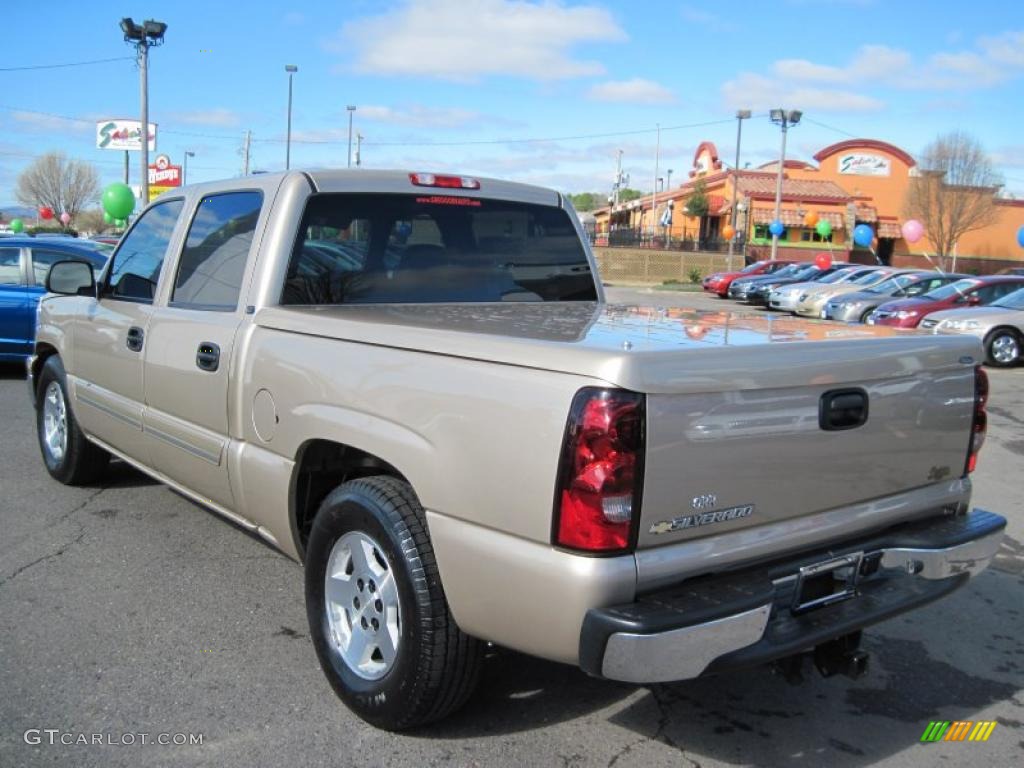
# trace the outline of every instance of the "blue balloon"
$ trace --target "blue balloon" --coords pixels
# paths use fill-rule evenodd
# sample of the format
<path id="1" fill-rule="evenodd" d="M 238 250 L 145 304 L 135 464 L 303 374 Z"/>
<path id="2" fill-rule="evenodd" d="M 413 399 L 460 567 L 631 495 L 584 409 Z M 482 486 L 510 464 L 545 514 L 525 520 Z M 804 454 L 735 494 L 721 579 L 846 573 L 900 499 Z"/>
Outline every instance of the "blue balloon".
<path id="1" fill-rule="evenodd" d="M 1024 224 L 1018 229 L 1017 236 L 1017 241 L 1020 246 L 1024 249 Z"/>
<path id="2" fill-rule="evenodd" d="M 853 231 L 853 239 L 855 244 L 862 247 L 869 247 L 874 237 L 874 233 L 871 227 L 865 224 L 858 224 Z"/>
<path id="3" fill-rule="evenodd" d="M 771 222 L 769 226 L 769 232 L 774 236 L 778 237 L 782 235 L 785 229 L 783 224 L 780 220 L 776 219 Z"/>

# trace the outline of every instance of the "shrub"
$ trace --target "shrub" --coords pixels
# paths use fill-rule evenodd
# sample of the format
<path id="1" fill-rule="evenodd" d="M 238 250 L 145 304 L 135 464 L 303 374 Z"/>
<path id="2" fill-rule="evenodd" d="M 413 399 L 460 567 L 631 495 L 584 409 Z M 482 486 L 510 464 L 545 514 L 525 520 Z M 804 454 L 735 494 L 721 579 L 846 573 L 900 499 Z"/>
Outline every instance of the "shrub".
<path id="1" fill-rule="evenodd" d="M 688 276 L 691 283 L 696 284 L 700 283 L 702 280 L 702 273 L 700 269 L 696 267 L 689 269 Z"/>

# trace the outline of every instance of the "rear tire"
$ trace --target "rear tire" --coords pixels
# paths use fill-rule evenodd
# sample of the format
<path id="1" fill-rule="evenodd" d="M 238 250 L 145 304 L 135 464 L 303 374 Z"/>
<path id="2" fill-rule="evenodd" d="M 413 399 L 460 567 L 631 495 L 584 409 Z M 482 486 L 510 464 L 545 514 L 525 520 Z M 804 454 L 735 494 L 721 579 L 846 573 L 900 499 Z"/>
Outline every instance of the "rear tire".
<path id="1" fill-rule="evenodd" d="M 483 644 L 460 631 L 448 608 L 423 511 L 410 485 L 395 478 L 380 475 L 347 482 L 327 495 L 313 523 L 306 554 L 306 604 L 311 635 L 322 669 L 338 695 L 354 713 L 370 724 L 393 732 L 443 719 L 463 705 L 475 689 L 481 668 Z"/>
<path id="2" fill-rule="evenodd" d="M 860 317 L 859 322 L 862 324 L 866 324 L 869 316 L 873 313 L 874 309 L 872 308 L 865 311 Z"/>
<path id="3" fill-rule="evenodd" d="M 102 476 L 110 460 L 110 453 L 89 442 L 78 425 L 70 405 L 66 383 L 66 376 L 60 357 L 55 355 L 46 360 L 39 377 L 37 392 L 37 434 L 44 463 L 51 476 L 65 485 L 81 485 L 93 483 Z"/>
<path id="4" fill-rule="evenodd" d="M 997 328 L 986 337 L 985 342 L 986 362 L 992 367 L 1009 367 L 1021 360 L 1022 342 L 1020 333 L 1011 328 Z"/>

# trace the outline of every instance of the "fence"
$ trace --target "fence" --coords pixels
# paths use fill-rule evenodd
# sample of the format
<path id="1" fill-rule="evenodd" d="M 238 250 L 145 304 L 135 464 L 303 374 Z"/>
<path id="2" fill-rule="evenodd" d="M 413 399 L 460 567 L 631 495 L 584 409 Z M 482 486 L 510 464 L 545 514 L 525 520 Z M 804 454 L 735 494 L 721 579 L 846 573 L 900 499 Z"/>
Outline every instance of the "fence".
<path id="1" fill-rule="evenodd" d="M 684 230 L 681 235 L 665 236 L 663 230 L 659 230 L 662 234 L 652 234 L 650 230 L 621 228 L 610 232 L 596 233 L 589 233 L 592 245 L 603 247 L 617 247 L 650 248 L 665 250 L 728 252 L 729 241 L 717 237 L 699 237 L 695 231 Z M 742 249 L 742 244 L 737 244 L 738 248 Z"/>
<path id="2" fill-rule="evenodd" d="M 613 248 L 597 246 L 594 251 L 601 280 L 606 283 L 645 283 L 658 284 L 671 280 L 686 283 L 691 282 L 691 271 L 697 270 L 702 278 L 713 272 L 726 270 L 729 266 L 729 258 L 727 254 L 703 251 L 667 251 L 650 248 Z M 737 252 L 731 259 L 732 267 L 736 269 L 743 267 L 744 257 Z"/>

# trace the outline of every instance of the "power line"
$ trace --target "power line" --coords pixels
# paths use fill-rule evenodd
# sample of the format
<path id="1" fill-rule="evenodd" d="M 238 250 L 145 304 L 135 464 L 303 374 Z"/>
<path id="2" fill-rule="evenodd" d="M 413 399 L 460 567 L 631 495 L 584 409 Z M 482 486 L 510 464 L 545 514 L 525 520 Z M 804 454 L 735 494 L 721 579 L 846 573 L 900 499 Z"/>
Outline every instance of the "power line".
<path id="1" fill-rule="evenodd" d="M 118 61 L 134 60 L 134 57 L 116 57 L 113 58 L 57 64 L 37 65 L 14 67 L 4 67 L 0 68 L 0 72 L 7 72 L 37 70 L 53 69 L 93 65 L 113 62 Z"/>
<path id="2" fill-rule="evenodd" d="M 859 138 L 859 136 L 841 129 L 812 119 L 805 116 L 804 119 L 807 122 L 820 127 L 833 131 L 851 138 Z"/>

